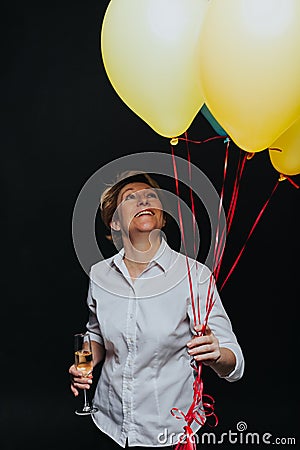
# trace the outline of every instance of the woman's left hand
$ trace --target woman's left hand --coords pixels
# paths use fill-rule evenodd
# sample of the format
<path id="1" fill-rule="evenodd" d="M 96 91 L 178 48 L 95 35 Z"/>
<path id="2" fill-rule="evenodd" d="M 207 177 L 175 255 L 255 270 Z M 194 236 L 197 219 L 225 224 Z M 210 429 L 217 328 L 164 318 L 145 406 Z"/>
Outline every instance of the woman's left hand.
<path id="1" fill-rule="evenodd" d="M 194 336 L 187 344 L 188 349 L 188 353 L 198 362 L 202 362 L 206 365 L 210 365 L 213 364 L 219 360 L 221 356 L 221 352 L 218 340 L 207 324 L 204 336 Z M 194 328 L 196 332 L 200 332 L 202 328 L 202 325 L 196 325 Z"/>

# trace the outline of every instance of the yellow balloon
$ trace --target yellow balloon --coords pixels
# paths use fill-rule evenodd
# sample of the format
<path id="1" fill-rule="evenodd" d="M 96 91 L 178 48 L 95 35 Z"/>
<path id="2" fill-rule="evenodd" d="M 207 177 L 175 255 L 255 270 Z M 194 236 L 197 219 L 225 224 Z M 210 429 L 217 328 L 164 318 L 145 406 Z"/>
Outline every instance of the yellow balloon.
<path id="1" fill-rule="evenodd" d="M 250 152 L 256 152 L 266 149 L 296 120 L 300 113 L 300 0 L 211 0 L 209 4 L 201 34 L 201 59 L 200 76 L 205 102 L 215 118 L 239 147 Z"/>
<path id="2" fill-rule="evenodd" d="M 274 168 L 280 173 L 284 175 L 296 175 L 300 173 L 300 118 L 289 128 L 273 143 L 269 149 L 269 154 L 271 162 Z"/>
<path id="3" fill-rule="evenodd" d="M 199 54 L 199 36 L 205 13 L 209 2 L 204 0 L 111 0 L 105 13 L 101 31 L 101 50 L 104 66 L 108 77 L 114 89 L 121 98 L 130 108 L 159 134 L 166 137 L 176 137 L 185 132 L 204 103 L 199 77 L 200 59 Z"/>

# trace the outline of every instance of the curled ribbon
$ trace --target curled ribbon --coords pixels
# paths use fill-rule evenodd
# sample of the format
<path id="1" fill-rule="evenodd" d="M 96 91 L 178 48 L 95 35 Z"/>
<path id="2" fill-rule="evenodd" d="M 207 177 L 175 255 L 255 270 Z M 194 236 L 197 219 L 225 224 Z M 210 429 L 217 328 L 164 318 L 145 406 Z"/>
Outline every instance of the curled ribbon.
<path id="1" fill-rule="evenodd" d="M 198 372 L 193 385 L 194 393 L 193 401 L 186 415 L 183 411 L 176 407 L 171 409 L 171 413 L 176 419 L 183 420 L 187 423 L 183 428 L 184 432 L 176 445 L 175 450 L 195 450 L 196 448 L 194 436 L 194 432 L 191 427 L 192 423 L 195 422 L 201 426 L 204 425 L 208 417 L 213 417 L 215 421 L 211 426 L 217 426 L 218 422 L 218 418 L 214 410 L 214 404 L 215 402 L 213 397 L 207 394 L 203 394 L 203 381 L 201 377 L 201 373 L 202 365 L 200 364 L 197 368 L 197 372 Z"/>

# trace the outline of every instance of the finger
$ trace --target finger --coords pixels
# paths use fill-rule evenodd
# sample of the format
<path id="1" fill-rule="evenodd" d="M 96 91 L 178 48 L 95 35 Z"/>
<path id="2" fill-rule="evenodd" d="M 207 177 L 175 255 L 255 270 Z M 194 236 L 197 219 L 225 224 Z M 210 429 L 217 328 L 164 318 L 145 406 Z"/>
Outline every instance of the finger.
<path id="1" fill-rule="evenodd" d="M 82 372 L 76 369 L 75 365 L 72 365 L 69 369 L 69 373 L 73 376 L 80 377 L 82 376 Z"/>
<path id="2" fill-rule="evenodd" d="M 83 371 L 78 370 L 74 365 L 70 367 L 69 372 L 71 376 L 72 377 L 83 378 L 84 376 L 82 372 Z M 87 375 L 86 374 L 85 378 L 89 378 L 91 379 L 93 378 L 93 374 L 91 373 Z"/>
<path id="3" fill-rule="evenodd" d="M 206 354 L 210 353 L 210 354 L 216 350 L 214 345 L 212 344 L 208 344 L 204 345 L 198 346 L 188 350 L 188 353 L 192 356 L 201 354 Z"/>
<path id="4" fill-rule="evenodd" d="M 92 381 L 92 377 L 88 376 L 85 377 L 80 374 L 82 376 L 77 377 L 75 376 L 71 376 L 71 381 L 72 381 L 79 384 L 92 384 L 93 380 Z"/>
<path id="5" fill-rule="evenodd" d="M 199 346 L 212 343 L 212 340 L 210 336 L 198 336 L 200 337 L 195 337 L 190 341 L 187 343 L 187 347 L 189 348 L 193 348 Z"/>
<path id="6" fill-rule="evenodd" d="M 73 386 L 73 384 L 70 385 L 71 390 L 75 397 L 77 397 L 79 394 L 78 390 Z"/>
<path id="7" fill-rule="evenodd" d="M 197 362 L 202 362 L 206 364 L 211 364 L 215 362 L 219 359 L 219 353 L 216 351 L 208 353 L 200 354 L 195 355 L 194 358 Z"/>
<path id="8" fill-rule="evenodd" d="M 207 324 L 205 328 L 205 335 L 209 335 L 212 334 L 212 331 L 208 324 Z"/>
<path id="9" fill-rule="evenodd" d="M 198 324 L 194 326 L 194 330 L 198 333 L 201 333 L 204 327 L 204 325 L 202 324 Z"/>
<path id="10" fill-rule="evenodd" d="M 72 383 L 72 384 L 75 388 L 82 389 L 90 389 L 92 381 L 91 380 L 87 380 L 85 379 L 84 383 L 83 381 L 83 380 L 74 379 Z"/>

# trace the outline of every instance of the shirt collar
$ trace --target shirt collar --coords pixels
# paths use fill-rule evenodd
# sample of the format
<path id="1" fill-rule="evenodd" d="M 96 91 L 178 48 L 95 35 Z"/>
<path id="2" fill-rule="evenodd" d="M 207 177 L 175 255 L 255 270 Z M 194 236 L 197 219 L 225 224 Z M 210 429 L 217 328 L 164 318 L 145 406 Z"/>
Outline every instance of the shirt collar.
<path id="1" fill-rule="evenodd" d="M 171 260 L 172 250 L 169 246 L 164 238 L 162 238 L 160 246 L 156 253 L 152 259 L 149 263 L 149 267 L 154 263 L 158 264 L 162 269 L 165 272 L 165 274 L 171 265 Z M 119 269 L 121 269 L 121 265 L 123 262 L 124 252 L 124 248 L 122 248 L 112 259 L 112 263 Z"/>

